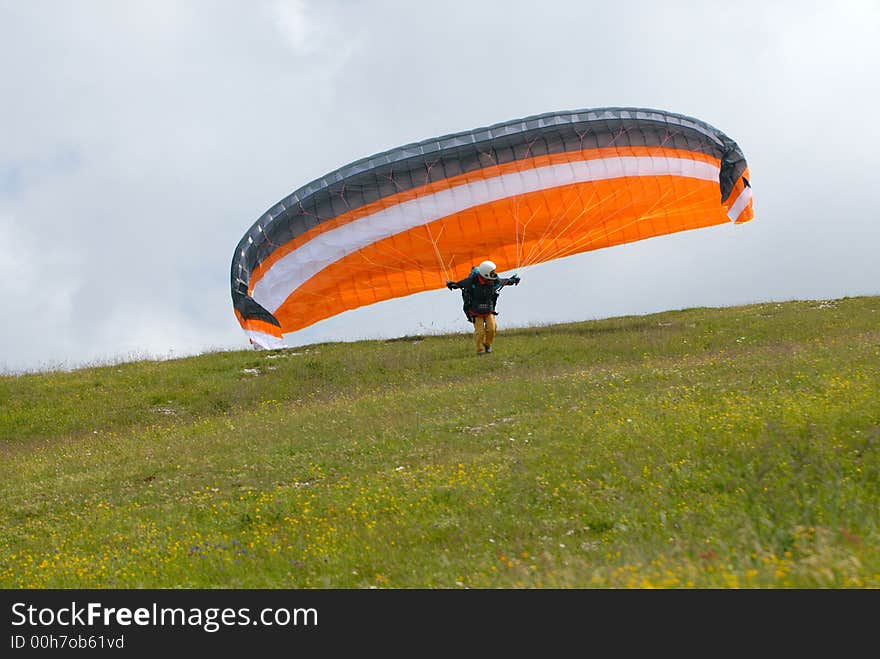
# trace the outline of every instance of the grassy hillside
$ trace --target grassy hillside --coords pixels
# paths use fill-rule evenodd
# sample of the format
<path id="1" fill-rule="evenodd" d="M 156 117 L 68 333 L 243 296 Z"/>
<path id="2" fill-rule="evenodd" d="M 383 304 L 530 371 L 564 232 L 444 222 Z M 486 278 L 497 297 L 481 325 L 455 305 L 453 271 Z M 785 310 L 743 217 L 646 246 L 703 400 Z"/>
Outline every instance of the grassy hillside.
<path id="1" fill-rule="evenodd" d="M 645 316 L 514 330 L 502 330 L 492 355 L 476 358 L 468 334 L 314 346 L 273 352 L 228 352 L 163 362 L 148 361 L 72 371 L 0 377 L 0 587 L 317 588 L 570 588 L 716 587 L 725 588 L 880 588 L 880 296 L 677 311 Z"/>

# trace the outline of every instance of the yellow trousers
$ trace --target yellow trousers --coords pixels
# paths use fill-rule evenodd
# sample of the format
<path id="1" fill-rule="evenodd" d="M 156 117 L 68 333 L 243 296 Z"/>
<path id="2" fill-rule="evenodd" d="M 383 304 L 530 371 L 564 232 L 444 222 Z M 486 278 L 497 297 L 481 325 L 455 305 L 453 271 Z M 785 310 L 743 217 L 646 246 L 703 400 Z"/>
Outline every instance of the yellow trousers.
<path id="1" fill-rule="evenodd" d="M 497 329 L 496 316 L 491 314 L 486 316 L 475 316 L 474 321 L 474 336 L 477 354 L 481 354 L 487 351 L 486 348 L 491 346 L 496 335 Z"/>

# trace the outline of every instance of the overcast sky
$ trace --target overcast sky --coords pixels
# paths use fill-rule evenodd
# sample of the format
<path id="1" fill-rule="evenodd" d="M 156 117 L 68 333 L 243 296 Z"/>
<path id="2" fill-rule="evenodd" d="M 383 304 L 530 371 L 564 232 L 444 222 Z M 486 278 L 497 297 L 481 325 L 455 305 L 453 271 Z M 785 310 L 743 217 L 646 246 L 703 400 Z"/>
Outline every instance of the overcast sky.
<path id="1" fill-rule="evenodd" d="M 5 289 L 0 332 L 0 373 L 250 348 L 232 312 L 228 275 L 234 247 L 259 215 L 293 190 L 353 160 L 414 141 L 544 112 L 607 106 L 646 106 L 694 116 L 720 129 L 740 145 L 750 166 L 756 218 L 752 223 L 698 230 L 582 254 L 521 270 L 522 284 L 501 294 L 499 329 L 529 325 L 592 319 L 691 307 L 880 294 L 880 184 L 877 180 L 880 143 L 880 2 L 876 0 L 823 1 L 570 1 L 462 0 L 438 1 L 0 0 L 0 275 Z M 444 289 L 350 311 L 285 337 L 289 345 L 469 330 L 457 294 Z"/>

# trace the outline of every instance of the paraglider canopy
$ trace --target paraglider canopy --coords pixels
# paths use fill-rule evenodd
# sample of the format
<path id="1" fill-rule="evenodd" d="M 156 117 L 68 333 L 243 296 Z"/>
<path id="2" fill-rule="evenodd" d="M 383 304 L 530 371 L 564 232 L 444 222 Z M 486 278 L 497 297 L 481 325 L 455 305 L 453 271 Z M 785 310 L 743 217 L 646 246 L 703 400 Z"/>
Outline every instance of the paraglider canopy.
<path id="1" fill-rule="evenodd" d="M 451 279 L 460 279 L 489 254 L 502 272 L 583 252 L 728 222 L 741 224 L 754 218 L 749 169 L 740 147 L 721 131 L 698 119 L 659 110 L 640 108 L 599 108 L 543 114 L 409 144 L 351 163 L 294 191 L 264 213 L 243 236 L 233 255 L 231 273 L 232 302 L 236 316 L 255 348 L 281 347 L 284 335 L 350 309 L 442 287 Z"/>

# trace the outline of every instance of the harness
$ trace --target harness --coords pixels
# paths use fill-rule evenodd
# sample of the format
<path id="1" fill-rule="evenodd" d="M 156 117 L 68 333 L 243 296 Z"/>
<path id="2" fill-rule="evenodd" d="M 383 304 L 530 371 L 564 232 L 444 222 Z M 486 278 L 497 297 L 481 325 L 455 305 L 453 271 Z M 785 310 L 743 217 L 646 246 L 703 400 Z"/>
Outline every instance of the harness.
<path id="1" fill-rule="evenodd" d="M 489 314 L 497 314 L 495 307 L 499 294 L 500 287 L 490 280 L 485 284 L 479 284 L 478 268 L 473 268 L 466 283 L 462 288 L 463 310 L 468 322 L 474 322 L 474 314 L 484 315 Z"/>

